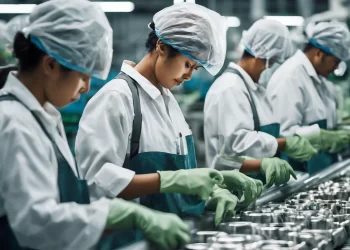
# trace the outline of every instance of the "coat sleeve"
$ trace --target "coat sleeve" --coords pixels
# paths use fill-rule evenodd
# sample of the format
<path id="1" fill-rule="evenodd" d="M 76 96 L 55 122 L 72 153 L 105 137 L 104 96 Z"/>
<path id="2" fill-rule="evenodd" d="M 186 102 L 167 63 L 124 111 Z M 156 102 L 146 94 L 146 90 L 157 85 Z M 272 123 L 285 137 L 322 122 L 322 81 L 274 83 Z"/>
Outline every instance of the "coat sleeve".
<path id="1" fill-rule="evenodd" d="M 303 121 L 305 105 L 307 101 L 303 92 L 304 90 L 300 81 L 304 81 L 305 77 L 301 73 L 288 74 L 281 77 L 281 72 L 277 71 L 279 74 L 274 74 L 267 86 L 267 91 L 269 99 L 273 107 L 274 115 L 277 116 L 280 126 L 280 133 L 281 137 L 293 136 L 295 134 L 303 136 L 320 133 L 320 129 L 318 125 L 307 126 L 303 126 Z"/>
<path id="2" fill-rule="evenodd" d="M 115 90 L 108 90 L 99 93 L 91 99 L 85 109 L 80 122 L 75 147 L 76 157 L 78 166 L 84 178 L 87 179 L 91 198 L 96 199 L 100 197 L 105 197 L 114 198 L 128 185 L 136 173 L 123 167 L 123 165 L 128 148 L 129 140 L 129 136 L 132 130 L 133 112 L 132 100 L 126 95 Z"/>
<path id="3" fill-rule="evenodd" d="M 207 104 L 207 108 L 205 116 L 209 120 L 205 127 L 209 134 L 215 134 L 215 131 L 210 131 L 211 129 L 209 125 L 214 122 L 218 123 L 217 128 L 217 132 L 218 136 L 213 136 L 213 138 L 222 138 L 224 142 L 224 145 L 220 145 L 217 150 L 220 152 L 221 147 L 225 145 L 225 152 L 228 154 L 235 154 L 240 156 L 244 155 L 256 158 L 272 157 L 277 152 L 277 139 L 267 133 L 254 131 L 254 124 L 251 106 L 248 97 L 248 92 L 243 90 L 242 86 L 245 88 L 244 84 L 240 78 L 231 74 L 227 74 L 223 77 L 218 79 L 224 84 L 226 80 L 234 83 L 216 94 L 214 98 Z"/>
<path id="4" fill-rule="evenodd" d="M 16 238 L 21 246 L 36 249 L 89 249 L 97 243 L 104 229 L 109 209 L 109 200 L 105 199 L 98 200 L 90 205 L 81 205 L 74 203 L 58 203 L 59 192 L 57 182 L 57 166 L 50 158 L 50 153 L 53 149 L 42 148 L 42 138 L 31 131 L 26 124 L 13 117 L 9 117 L 2 127 L 0 135 L 0 142 L 7 142 L 0 152 L 0 159 L 4 160 L 0 163 L 0 194 L 3 201 L 6 215 Z"/>

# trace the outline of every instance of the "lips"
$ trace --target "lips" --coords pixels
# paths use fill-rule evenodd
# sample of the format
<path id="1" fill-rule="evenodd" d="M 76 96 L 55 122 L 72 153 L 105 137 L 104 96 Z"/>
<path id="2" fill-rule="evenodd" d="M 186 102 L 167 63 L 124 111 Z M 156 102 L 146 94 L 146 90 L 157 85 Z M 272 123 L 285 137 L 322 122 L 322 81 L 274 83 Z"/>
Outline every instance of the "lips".
<path id="1" fill-rule="evenodd" d="M 177 83 L 177 85 L 179 85 L 183 83 L 182 81 L 177 81 L 179 80 L 174 79 Z"/>

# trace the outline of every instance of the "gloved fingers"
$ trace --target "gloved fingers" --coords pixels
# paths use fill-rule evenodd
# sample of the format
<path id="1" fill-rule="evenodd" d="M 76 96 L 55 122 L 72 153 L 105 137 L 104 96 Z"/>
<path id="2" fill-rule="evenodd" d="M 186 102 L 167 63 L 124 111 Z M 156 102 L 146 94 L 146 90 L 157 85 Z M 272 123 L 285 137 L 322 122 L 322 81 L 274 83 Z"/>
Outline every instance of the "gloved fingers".
<path id="1" fill-rule="evenodd" d="M 289 170 L 288 173 L 284 165 L 283 164 L 280 168 L 280 175 L 281 173 L 279 183 L 280 185 L 284 184 L 288 181 L 287 179 L 289 176 Z"/>
<path id="2" fill-rule="evenodd" d="M 178 243 L 177 233 L 176 235 L 173 231 L 173 233 L 168 234 L 166 238 L 167 238 L 167 245 L 168 249 L 175 249 L 177 247 Z"/>
<path id="3" fill-rule="evenodd" d="M 260 197 L 263 190 L 263 185 L 262 181 L 258 180 L 255 180 L 255 181 L 257 188 L 257 198 L 258 198 Z"/>
<path id="4" fill-rule="evenodd" d="M 176 248 L 178 248 L 182 246 L 183 245 L 187 244 L 191 241 L 191 237 L 189 232 L 187 232 L 179 231 L 177 236 L 178 240 L 178 244 L 176 244 L 181 246 L 176 246 Z"/>
<path id="5" fill-rule="evenodd" d="M 290 175 L 296 180 L 297 180 L 297 177 L 295 173 L 293 168 L 288 164 L 287 167 Z"/>
<path id="6" fill-rule="evenodd" d="M 280 166 L 274 166 L 275 172 L 275 182 L 274 182 L 276 186 L 278 186 L 282 184 L 283 182 L 282 177 L 283 179 L 283 168 Z"/>
<path id="7" fill-rule="evenodd" d="M 224 218 L 224 220 L 231 218 L 235 215 L 236 211 L 235 212 L 236 206 L 236 205 L 231 203 L 231 201 L 227 206 L 225 210 L 226 210 L 225 214 L 223 218 Z"/>
<path id="8" fill-rule="evenodd" d="M 209 172 L 209 179 L 210 177 L 213 183 L 213 185 L 219 185 L 223 183 L 224 179 L 223 175 L 218 171 L 213 169 L 211 169 L 213 170 Z"/>
<path id="9" fill-rule="evenodd" d="M 286 164 L 284 167 L 284 171 L 285 175 L 284 184 L 288 183 L 288 182 L 290 179 L 290 173 L 288 168 Z"/>
<path id="10" fill-rule="evenodd" d="M 180 230 L 184 233 L 190 234 L 190 230 L 189 226 L 185 223 L 176 215 L 174 215 L 178 217 L 178 222 L 179 220 L 178 226 L 179 230 Z"/>
<path id="11" fill-rule="evenodd" d="M 215 220 L 215 226 L 217 226 L 222 220 L 225 210 L 225 203 L 227 202 L 218 202 L 216 209 Z"/>
<path id="12" fill-rule="evenodd" d="M 271 187 L 274 184 L 275 180 L 275 173 L 272 171 L 267 171 L 266 176 L 265 174 L 266 178 L 266 182 L 265 187 L 266 189 Z"/>

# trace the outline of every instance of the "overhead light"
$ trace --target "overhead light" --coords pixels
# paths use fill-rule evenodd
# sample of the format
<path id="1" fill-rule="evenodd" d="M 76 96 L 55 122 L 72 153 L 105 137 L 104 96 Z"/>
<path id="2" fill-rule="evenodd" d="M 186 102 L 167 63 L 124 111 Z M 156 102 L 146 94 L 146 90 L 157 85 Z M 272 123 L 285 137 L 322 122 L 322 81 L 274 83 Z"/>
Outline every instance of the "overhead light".
<path id="1" fill-rule="evenodd" d="M 227 21 L 228 27 L 239 27 L 241 23 L 239 18 L 234 16 L 228 16 L 226 17 Z"/>
<path id="2" fill-rule="evenodd" d="M 0 4 L 0 13 L 3 14 L 26 14 L 31 13 L 31 12 L 36 5 L 37 4 Z"/>
<path id="3" fill-rule="evenodd" d="M 264 19 L 273 20 L 274 20 L 278 21 L 287 26 L 302 26 L 304 22 L 304 18 L 301 16 L 264 16 Z"/>
<path id="4" fill-rule="evenodd" d="M 127 1 L 123 1 L 125 2 L 94 2 L 100 5 L 104 12 L 131 12 L 134 10 L 135 6 L 133 2 Z"/>
<path id="5" fill-rule="evenodd" d="M 104 12 L 131 12 L 134 10 L 135 6 L 133 2 L 127 1 L 123 1 L 125 2 L 94 2 L 100 5 Z M 37 4 L 0 4 L 0 14 L 26 14 L 31 13 L 34 8 Z"/>

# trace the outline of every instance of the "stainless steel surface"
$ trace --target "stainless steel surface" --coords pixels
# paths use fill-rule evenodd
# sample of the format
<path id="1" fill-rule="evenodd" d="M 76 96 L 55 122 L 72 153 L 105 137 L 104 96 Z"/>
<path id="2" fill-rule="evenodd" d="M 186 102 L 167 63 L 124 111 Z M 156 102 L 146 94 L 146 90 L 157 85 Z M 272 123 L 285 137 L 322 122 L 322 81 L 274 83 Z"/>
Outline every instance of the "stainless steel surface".
<path id="1" fill-rule="evenodd" d="M 350 159 L 335 164 L 315 175 L 311 176 L 305 173 L 297 173 L 298 179 L 278 188 L 274 187 L 268 190 L 259 198 L 255 204 L 214 228 L 214 213 L 207 213 L 198 219 L 189 218 L 185 220 L 193 232 L 192 243 L 181 249 L 204 249 L 211 250 L 242 249 L 246 250 L 273 249 L 308 250 L 322 250 L 341 249 L 350 250 L 350 214 Z M 153 247 L 146 248 L 133 248 L 148 250 L 156 248 Z"/>

